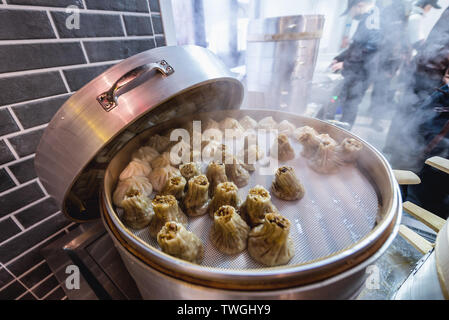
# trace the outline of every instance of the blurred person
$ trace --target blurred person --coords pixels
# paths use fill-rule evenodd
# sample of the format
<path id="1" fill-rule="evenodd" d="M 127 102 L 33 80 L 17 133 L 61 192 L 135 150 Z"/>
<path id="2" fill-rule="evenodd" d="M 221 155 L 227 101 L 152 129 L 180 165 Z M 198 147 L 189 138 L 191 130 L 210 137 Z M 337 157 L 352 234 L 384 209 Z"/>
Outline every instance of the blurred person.
<path id="1" fill-rule="evenodd" d="M 378 54 L 378 68 L 374 77 L 373 75 L 373 91 L 371 97 L 370 113 L 372 120 L 370 127 L 377 131 L 384 131 L 380 121 L 386 118 L 390 110 L 395 108 L 394 98 L 396 93 L 396 87 L 393 83 L 393 79 L 397 74 L 403 62 L 403 58 L 408 50 L 408 41 L 403 37 L 406 33 L 407 19 L 407 7 L 404 0 L 378 0 L 375 5 L 379 8 L 380 28 L 382 39 Z"/>
<path id="2" fill-rule="evenodd" d="M 425 40 L 425 34 L 423 28 L 423 20 L 428 12 L 433 8 L 437 9 L 441 9 L 438 3 L 438 0 L 419 0 L 413 3 L 412 10 L 408 19 L 408 39 L 411 45 L 416 49 L 417 49 L 422 45 Z"/>
<path id="3" fill-rule="evenodd" d="M 359 21 L 357 29 L 348 48 L 335 58 L 331 65 L 331 71 L 336 72 L 341 71 L 344 78 L 343 86 L 339 95 L 342 108 L 342 117 L 340 121 L 348 123 L 351 129 L 356 119 L 359 105 L 370 83 L 371 73 L 376 71 L 376 57 L 382 38 L 379 29 L 376 25 L 371 24 L 371 20 L 374 13 L 373 9 L 374 5 L 373 1 L 369 0 L 349 0 L 347 9 L 341 16 L 348 14 L 355 20 Z"/>
<path id="4" fill-rule="evenodd" d="M 411 170 L 415 172 L 421 177 L 422 184 L 414 186 L 408 186 L 403 195 L 405 199 L 413 202 L 445 218 L 448 214 L 449 202 L 449 175 L 434 169 L 424 164 L 426 159 L 433 156 L 440 156 L 444 158 L 449 158 L 449 8 L 447 8 L 436 23 L 416 57 L 416 69 L 413 74 L 414 86 L 409 94 L 416 102 L 409 106 L 409 115 L 405 121 L 396 124 L 400 129 L 399 134 L 391 138 L 395 141 L 390 162 L 394 168 Z"/>

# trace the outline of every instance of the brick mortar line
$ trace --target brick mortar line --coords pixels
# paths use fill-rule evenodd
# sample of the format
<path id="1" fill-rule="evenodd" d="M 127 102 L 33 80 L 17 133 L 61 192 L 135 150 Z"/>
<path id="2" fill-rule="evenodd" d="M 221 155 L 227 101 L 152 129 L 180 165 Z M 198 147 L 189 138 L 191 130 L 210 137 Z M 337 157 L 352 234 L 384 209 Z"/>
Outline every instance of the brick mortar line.
<path id="1" fill-rule="evenodd" d="M 84 9 L 87 9 L 87 6 L 85 0 L 82 0 L 82 2 Z"/>
<path id="2" fill-rule="evenodd" d="M 59 288 L 63 288 L 62 287 L 59 283 L 56 287 L 51 290 L 45 295 L 39 300 L 44 300 Z"/>
<path id="3" fill-rule="evenodd" d="M 160 34 L 156 34 L 155 35 L 153 31 L 153 35 L 147 35 L 135 36 L 137 35 L 129 36 L 122 36 L 100 37 L 92 37 L 70 38 L 53 38 L 31 39 L 7 40 L 0 40 L 0 46 L 7 45 L 16 45 L 37 44 L 41 44 L 64 43 L 71 42 L 75 43 L 79 41 L 89 42 L 100 41 L 108 41 L 131 40 L 143 40 L 155 37 L 156 36 L 164 36 L 163 32 Z"/>
<path id="4" fill-rule="evenodd" d="M 89 58 L 83 42 L 84 41 L 80 41 L 80 45 L 85 58 L 87 63 L 85 64 L 90 64 L 90 60 Z"/>
<path id="5" fill-rule="evenodd" d="M 21 279 L 25 276 L 29 274 L 40 266 L 46 262 L 44 259 L 43 260 L 39 262 L 29 269 L 23 273 L 19 276 L 16 278 Z"/>
<path id="6" fill-rule="evenodd" d="M 15 77 L 22 76 L 26 76 L 32 74 L 36 74 L 49 72 L 70 70 L 79 69 L 85 67 L 92 67 L 99 66 L 121 62 L 122 58 L 117 60 L 111 60 L 92 63 L 86 63 L 73 65 L 50 67 L 39 69 L 33 69 L 18 71 L 16 71 L 0 74 L 0 79 L 5 78 Z M 24 101 L 1 106 L 0 105 L 0 109 L 9 106 L 13 106 L 22 104 L 28 101 L 32 101 L 47 98 L 45 97 L 41 98 Z M 70 93 L 71 92 L 67 92 L 60 95 Z"/>
<path id="7" fill-rule="evenodd" d="M 153 21 L 152 16 L 150 19 L 151 29 L 154 37 L 153 39 L 155 48 L 157 47 L 156 38 L 156 34 L 155 36 Z M 146 1 L 148 9 L 150 13 L 150 17 L 151 15 L 151 7 L 150 9 L 149 1 Z"/>
<path id="8" fill-rule="evenodd" d="M 125 37 L 128 37 L 124 20 L 122 13 L 120 16 L 120 19 L 122 27 Z"/>
<path id="9" fill-rule="evenodd" d="M 0 106 L 0 110 L 3 109 L 10 107 L 12 108 L 13 107 L 18 106 L 29 103 L 39 102 L 51 99 L 61 97 L 65 95 L 69 95 L 71 93 L 66 93 L 59 94 L 45 97 L 34 99 L 23 101 L 11 104 Z"/>
<path id="10" fill-rule="evenodd" d="M 61 77 L 64 85 L 68 93 L 70 93 L 73 91 L 70 88 L 66 78 L 62 70 L 60 70 L 62 69 L 58 70 Z"/>
<path id="11" fill-rule="evenodd" d="M 4 216 L 0 218 L 0 222 L 4 221 L 5 220 L 13 215 L 15 215 L 37 204 L 46 200 L 51 197 L 49 197 L 43 196 L 43 197 L 36 200 L 20 208 L 15 211 L 11 212 Z M 5 241 L 7 241 L 6 239 Z"/>
<path id="12" fill-rule="evenodd" d="M 1 137 L 1 138 L 5 139 L 5 143 L 6 141 L 6 139 L 12 138 L 24 134 L 39 130 L 40 129 L 42 129 L 48 126 L 48 123 L 47 123 L 33 127 L 22 130 L 24 131 L 19 131 L 7 134 Z M 20 158 L 19 155 L 18 158 Z"/>
<path id="13" fill-rule="evenodd" d="M 16 185 L 17 186 L 19 186 L 21 184 L 17 179 L 10 169 L 9 167 L 6 167 L 4 168 L 5 170 Z"/>
<path id="14" fill-rule="evenodd" d="M 22 158 L 18 159 L 5 163 L 1 165 L 0 164 L 0 169 L 5 168 L 30 159 L 34 157 L 36 155 L 34 154 L 30 154 L 32 155 L 28 155 Z"/>
<path id="15" fill-rule="evenodd" d="M 7 146 L 10 150 L 11 154 L 12 153 L 16 160 L 21 158 L 19 156 L 13 147 L 10 143 L 5 137 L 3 140 Z"/>
<path id="16" fill-rule="evenodd" d="M 53 237 L 64 231 L 64 229 L 62 228 L 40 242 L 24 251 L 20 254 L 15 257 L 4 264 L 6 267 L 10 265 L 27 254 L 33 250 L 37 248 L 44 243 L 49 240 Z M 52 217 L 56 215 L 56 214 L 53 215 L 43 220 L 43 222 L 46 221 Z M 35 227 L 37 225 L 36 223 Z"/>
<path id="17" fill-rule="evenodd" d="M 24 231 L 25 231 L 25 227 L 20 223 L 14 215 L 10 217 L 16 224 L 21 230 L 22 231 L 18 233 L 20 233 Z"/>
<path id="18" fill-rule="evenodd" d="M 61 298 L 61 302 L 63 300 L 68 300 L 68 297 L 67 296 L 63 296 L 65 297 Z"/>
<path id="19" fill-rule="evenodd" d="M 3 197 L 5 195 L 15 191 L 21 188 L 31 184 L 37 181 L 38 178 L 37 177 L 35 178 L 18 185 L 11 188 L 0 193 L 0 197 Z"/>
<path id="20" fill-rule="evenodd" d="M 21 295 L 18 296 L 21 297 L 27 293 L 29 293 L 37 299 L 39 298 L 25 285 L 25 284 L 10 271 L 5 265 L 1 264 L 4 268 L 4 269 L 15 279 L 8 284 L 9 285 L 15 281 L 16 281 L 20 284 L 26 289 L 24 293 Z M 2 288 L 0 288 L 0 291 L 7 287 L 5 286 Z M 17 296 L 16 300 L 18 298 Z"/>
<path id="21" fill-rule="evenodd" d="M 38 177 L 37 179 L 37 183 L 40 187 L 46 196 L 50 196 L 47 191 L 44 187 L 42 183 L 39 179 Z"/>
<path id="22" fill-rule="evenodd" d="M 59 210 L 53 213 L 49 216 L 39 221 L 25 229 L 18 233 L 14 235 L 0 243 L 0 246 L 6 244 L 12 240 L 18 237 L 24 233 L 35 228 L 36 227 L 47 221 L 53 217 L 61 213 Z M 60 229 L 63 230 L 65 229 Z"/>
<path id="23" fill-rule="evenodd" d="M 50 273 L 50 274 L 41 280 L 37 283 L 35 284 L 30 288 L 28 289 L 31 291 L 35 289 L 40 285 L 53 276 L 55 275 L 52 273 Z"/>
<path id="24" fill-rule="evenodd" d="M 46 13 L 49 20 L 50 24 L 57 39 L 60 39 L 60 36 L 55 24 L 55 23 L 52 16 L 51 15 L 49 10 L 47 10 Z"/>
<path id="25" fill-rule="evenodd" d="M 12 117 L 18 126 L 20 131 L 21 131 L 25 130 L 23 126 L 10 106 L 5 107 L 8 109 Z"/>
<path id="26" fill-rule="evenodd" d="M 101 14 L 112 15 L 125 14 L 135 16 L 148 16 L 152 14 L 155 15 L 160 15 L 160 12 L 144 12 L 116 11 L 110 10 L 88 9 L 79 8 L 79 13 L 84 13 Z M 48 11 L 62 12 L 66 12 L 67 7 L 54 7 L 40 6 L 20 5 L 4 4 L 0 4 L 0 9 L 11 9 L 24 10 L 43 11 L 50 10 Z"/>

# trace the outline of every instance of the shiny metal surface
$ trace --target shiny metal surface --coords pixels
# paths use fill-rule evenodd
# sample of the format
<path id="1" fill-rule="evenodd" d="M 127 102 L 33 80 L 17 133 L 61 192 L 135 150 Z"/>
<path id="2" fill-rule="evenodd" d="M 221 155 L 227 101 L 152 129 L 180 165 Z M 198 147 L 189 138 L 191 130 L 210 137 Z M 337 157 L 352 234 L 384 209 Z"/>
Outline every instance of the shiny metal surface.
<path id="1" fill-rule="evenodd" d="M 316 62 L 320 40 L 324 24 L 324 15 L 305 15 L 303 16 L 292 16 L 271 18 L 250 21 L 248 28 L 248 38 L 246 58 L 247 76 L 247 85 L 249 93 L 257 93 L 263 95 L 264 105 L 270 109 L 280 108 L 285 111 L 294 112 L 299 114 L 304 113 L 311 85 L 312 78 Z"/>
<path id="2" fill-rule="evenodd" d="M 258 291 L 238 290 L 226 290 L 204 285 L 197 285 L 160 272 L 147 264 L 130 252 L 118 238 L 116 233 L 108 227 L 112 227 L 107 220 L 107 216 L 103 215 L 103 220 L 126 267 L 134 279 L 143 298 L 148 299 L 198 299 L 209 300 L 216 299 L 220 300 L 231 299 L 332 299 L 352 299 L 356 298 L 364 287 L 367 276 L 366 268 L 374 263 L 389 247 L 397 234 L 399 227 L 400 219 L 397 220 L 390 235 L 377 252 L 361 263 L 346 271 L 324 280 L 312 284 L 301 286 L 292 286 L 286 289 L 278 290 L 262 290 Z M 164 291 L 159 289 L 164 287 Z"/>
<path id="3" fill-rule="evenodd" d="M 137 138 L 133 140 L 122 149 L 110 163 L 106 172 L 104 181 L 103 206 L 103 213 L 108 224 L 117 237 L 121 239 L 123 246 L 132 252 L 147 264 L 161 272 L 197 284 L 220 288 L 253 290 L 282 288 L 316 283 L 351 269 L 375 255 L 390 238 L 394 238 L 395 228 L 401 216 L 400 195 L 391 168 L 381 154 L 364 141 L 364 151 L 358 161 L 358 166 L 372 182 L 378 194 L 379 203 L 378 222 L 375 228 L 369 234 L 349 248 L 335 254 L 306 264 L 253 270 L 230 270 L 206 267 L 193 264 L 169 256 L 158 250 L 152 249 L 144 242 L 135 236 L 121 223 L 112 206 L 111 195 L 119 174 L 129 160 L 129 154 L 141 144 L 146 135 L 150 135 L 159 130 L 163 130 L 192 119 L 203 119 L 212 116 L 219 119 L 225 115 L 237 118 L 247 115 L 257 118 L 272 116 L 276 119 L 286 119 L 298 125 L 310 125 L 320 132 L 326 132 L 339 141 L 349 136 L 354 136 L 347 131 L 319 120 L 276 111 L 262 110 L 229 110 L 203 114 L 180 119 L 175 119 L 161 124 L 161 128 L 155 127 L 146 131 L 142 136 L 141 140 Z"/>
<path id="4" fill-rule="evenodd" d="M 191 114 L 201 110 L 205 111 L 220 108 L 236 108 L 240 106 L 243 96 L 243 88 L 241 83 L 230 75 L 226 67 L 216 56 L 206 49 L 194 46 L 173 46 L 156 48 L 131 57 L 110 68 L 74 94 L 58 111 L 44 132 L 36 152 L 35 162 L 36 172 L 49 194 L 54 197 L 63 212 L 75 220 L 82 221 L 98 218 L 98 191 L 106 165 L 116 150 L 133 136 L 146 128 L 174 116 L 180 116 L 183 112 Z M 163 60 L 168 61 L 175 72 L 168 76 L 155 75 L 155 70 L 146 73 L 125 87 L 118 100 L 118 107 L 106 112 L 96 99 L 102 93 L 110 90 L 113 85 L 128 72 L 141 66 Z"/>

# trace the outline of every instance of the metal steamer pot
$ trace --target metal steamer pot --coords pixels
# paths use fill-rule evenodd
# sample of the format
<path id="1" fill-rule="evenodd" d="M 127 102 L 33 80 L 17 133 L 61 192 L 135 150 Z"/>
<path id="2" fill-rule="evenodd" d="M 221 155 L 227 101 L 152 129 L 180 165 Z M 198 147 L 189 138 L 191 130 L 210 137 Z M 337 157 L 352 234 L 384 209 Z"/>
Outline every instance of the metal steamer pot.
<path id="1" fill-rule="evenodd" d="M 391 243 L 397 234 L 401 213 L 401 198 L 391 168 L 381 154 L 364 141 L 344 130 L 319 120 L 268 110 L 237 110 L 243 98 L 243 88 L 240 82 L 231 76 L 223 64 L 208 49 L 192 46 L 178 46 L 153 49 L 124 60 L 93 80 L 71 97 L 56 114 L 45 131 L 37 150 L 35 162 L 37 174 L 48 191 L 56 200 L 65 214 L 76 221 L 87 221 L 101 217 L 128 270 L 135 280 L 143 297 L 153 299 L 232 299 L 321 298 L 338 299 L 354 298 L 364 285 L 367 267 L 375 262 Z M 339 141 L 346 137 L 354 137 L 363 143 L 364 150 L 356 165 L 374 188 L 378 199 L 376 224 L 370 232 L 347 248 L 324 257 L 301 264 L 270 268 L 248 269 L 225 269 L 196 265 L 170 256 L 150 246 L 130 232 L 121 222 L 112 204 L 111 198 L 119 174 L 130 159 L 130 155 L 150 135 L 175 127 L 187 120 L 229 116 L 239 118 L 244 115 L 255 117 L 273 116 L 277 120 L 288 120 L 297 125 L 309 125 L 332 136 Z"/>

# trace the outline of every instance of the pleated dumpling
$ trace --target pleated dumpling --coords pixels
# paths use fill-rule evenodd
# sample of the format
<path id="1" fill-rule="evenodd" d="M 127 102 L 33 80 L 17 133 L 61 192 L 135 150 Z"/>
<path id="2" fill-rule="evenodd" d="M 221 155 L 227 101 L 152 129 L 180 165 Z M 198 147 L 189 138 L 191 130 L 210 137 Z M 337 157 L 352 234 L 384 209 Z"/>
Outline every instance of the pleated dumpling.
<path id="1" fill-rule="evenodd" d="M 236 211 L 234 207 L 225 205 L 220 207 L 215 212 L 213 216 L 214 222 L 210 234 L 211 241 L 218 250 L 226 254 L 236 254 L 241 252 L 246 249 L 248 236 L 250 229 L 249 227 Z"/>
<path id="2" fill-rule="evenodd" d="M 220 129 L 224 131 L 226 135 L 226 130 L 231 130 L 238 134 L 242 134 L 244 131 L 243 127 L 240 124 L 237 120 L 233 118 L 228 117 L 226 118 L 220 122 Z"/>
<path id="3" fill-rule="evenodd" d="M 166 223 L 157 234 L 157 241 L 163 252 L 175 257 L 191 262 L 199 264 L 202 260 L 204 255 L 204 249 L 201 240 L 193 233 L 187 230 L 184 225 L 176 222 L 171 221 Z"/>
<path id="4" fill-rule="evenodd" d="M 149 146 L 145 146 L 141 147 L 132 154 L 132 158 L 142 160 L 149 163 L 155 158 L 158 156 L 159 156 L 159 152 L 155 149 Z"/>
<path id="5" fill-rule="evenodd" d="M 250 176 L 248 171 L 247 171 L 239 160 L 233 156 L 229 154 L 226 154 L 225 159 L 226 160 L 225 167 L 226 171 L 226 175 L 230 181 L 234 182 L 237 187 L 241 188 L 247 185 L 249 181 Z"/>
<path id="6" fill-rule="evenodd" d="M 126 194 L 121 204 L 124 210 L 123 220 L 126 225 L 132 228 L 137 229 L 141 229 L 147 226 L 152 220 L 154 214 L 150 203 L 150 199 L 146 195 L 142 194 L 139 190 L 131 188 Z"/>
<path id="7" fill-rule="evenodd" d="M 289 136 L 293 135 L 293 134 L 296 129 L 295 125 L 294 125 L 290 122 L 288 120 L 284 120 L 279 123 L 278 128 L 279 133 L 288 135 Z"/>
<path id="8" fill-rule="evenodd" d="M 148 140 L 147 145 L 155 149 L 160 153 L 164 152 L 172 143 L 168 137 L 161 136 L 157 134 L 148 138 Z"/>
<path id="9" fill-rule="evenodd" d="M 153 208 L 154 212 L 154 216 L 150 223 L 149 228 L 149 232 L 151 236 L 155 238 L 159 232 L 166 223 L 171 221 L 179 223 L 186 226 L 188 222 L 187 216 L 183 212 L 178 205 L 178 203 L 175 197 L 171 195 L 157 195 L 152 201 Z"/>
<path id="10" fill-rule="evenodd" d="M 206 170 L 206 176 L 208 180 L 210 185 L 209 188 L 209 196 L 213 196 L 216 190 L 216 187 L 221 183 L 228 181 L 226 174 L 225 167 L 225 165 L 219 162 L 214 162 L 213 160 L 208 166 Z"/>
<path id="11" fill-rule="evenodd" d="M 292 240 L 289 235 L 290 227 L 290 221 L 277 213 L 269 213 L 265 215 L 264 222 L 251 230 L 249 234 L 248 245 L 248 250 L 251 257 L 257 261 L 267 266 L 277 266 L 286 264 L 290 261 L 294 254 L 294 245 Z"/>
<path id="12" fill-rule="evenodd" d="M 184 177 L 180 176 L 175 176 L 168 179 L 163 189 L 160 193 L 162 195 L 173 195 L 178 201 L 182 200 L 185 194 L 186 179 Z"/>
<path id="13" fill-rule="evenodd" d="M 277 208 L 272 204 L 270 194 L 262 185 L 257 185 L 250 189 L 246 199 L 240 208 L 240 212 L 242 216 L 251 226 L 255 226 L 259 224 L 263 223 L 266 214 L 272 212 L 278 212 Z"/>
<path id="14" fill-rule="evenodd" d="M 150 166 L 146 161 L 135 158 L 135 159 L 131 160 L 130 162 L 121 173 L 119 177 L 119 180 L 125 180 L 129 178 L 134 176 L 138 176 L 149 177 L 152 172 L 152 168 Z"/>
<path id="15" fill-rule="evenodd" d="M 165 152 L 154 158 L 150 163 L 152 169 L 155 169 L 168 166 L 171 165 L 170 160 L 170 154 L 169 152 Z"/>
<path id="16" fill-rule="evenodd" d="M 149 180 L 152 185 L 154 190 L 158 192 L 162 191 L 162 190 L 166 184 L 167 180 L 172 177 L 181 175 L 178 169 L 168 165 L 168 166 L 157 168 L 152 171 L 149 176 Z"/>
<path id="17" fill-rule="evenodd" d="M 147 177 L 141 176 L 133 176 L 124 180 L 119 180 L 116 188 L 113 194 L 113 202 L 116 206 L 121 207 L 121 204 L 124 199 L 127 192 L 132 188 L 137 190 L 144 195 L 148 197 L 152 194 L 153 188 Z"/>
<path id="18" fill-rule="evenodd" d="M 230 182 L 224 182 L 219 184 L 216 188 L 214 195 L 210 203 L 208 211 L 210 216 L 213 217 L 214 213 L 222 206 L 227 205 L 231 206 L 237 209 L 240 205 L 240 198 L 238 194 L 238 188 L 234 183 Z"/>
<path id="19" fill-rule="evenodd" d="M 249 116 L 247 115 L 243 117 L 242 117 L 239 122 L 241 126 L 242 127 L 246 130 L 254 130 L 257 128 L 258 124 L 258 122 Z"/>
<path id="20" fill-rule="evenodd" d="M 184 199 L 184 205 L 186 212 L 189 216 L 198 216 L 202 215 L 206 213 L 210 202 L 209 193 L 209 183 L 207 177 L 204 175 L 199 175 L 194 177 L 188 181 L 188 187 L 186 195 Z"/>
<path id="21" fill-rule="evenodd" d="M 260 129 L 269 130 L 273 130 L 278 129 L 278 123 L 270 116 L 269 116 L 260 120 L 258 124 L 258 128 Z"/>
<path id="22" fill-rule="evenodd" d="M 342 164 L 342 162 L 336 149 L 337 144 L 328 139 L 326 139 L 321 141 L 315 154 L 308 161 L 308 166 L 318 173 L 329 174 L 337 172 Z"/>
<path id="23" fill-rule="evenodd" d="M 345 163 L 351 163 L 356 161 L 359 155 L 359 154 L 363 147 L 362 143 L 357 140 L 353 138 L 345 138 L 341 143 L 341 144 L 337 146 L 336 150 L 341 161 Z"/>
<path id="24" fill-rule="evenodd" d="M 200 167 L 198 163 L 194 162 L 190 162 L 185 164 L 180 165 L 179 169 L 181 174 L 187 181 L 196 176 L 200 175 L 201 173 Z"/>
<path id="25" fill-rule="evenodd" d="M 279 198 L 285 200 L 289 200 L 289 201 L 302 199 L 306 191 L 304 187 L 296 176 L 294 169 L 292 167 L 282 166 L 276 171 L 275 176 L 271 188 L 272 192 Z"/>
<path id="26" fill-rule="evenodd" d="M 303 148 L 301 155 L 306 158 L 309 158 L 313 156 L 317 150 L 320 143 L 320 139 L 318 136 L 319 134 L 312 128 L 308 126 L 304 126 L 296 129 L 294 133 L 295 138 L 302 144 Z"/>
<path id="27" fill-rule="evenodd" d="M 273 144 L 270 150 L 270 156 L 276 159 L 276 155 L 278 160 L 283 162 L 291 160 L 295 158 L 295 154 L 294 150 L 291 145 L 287 135 L 283 134 L 279 134 L 276 141 Z"/>

